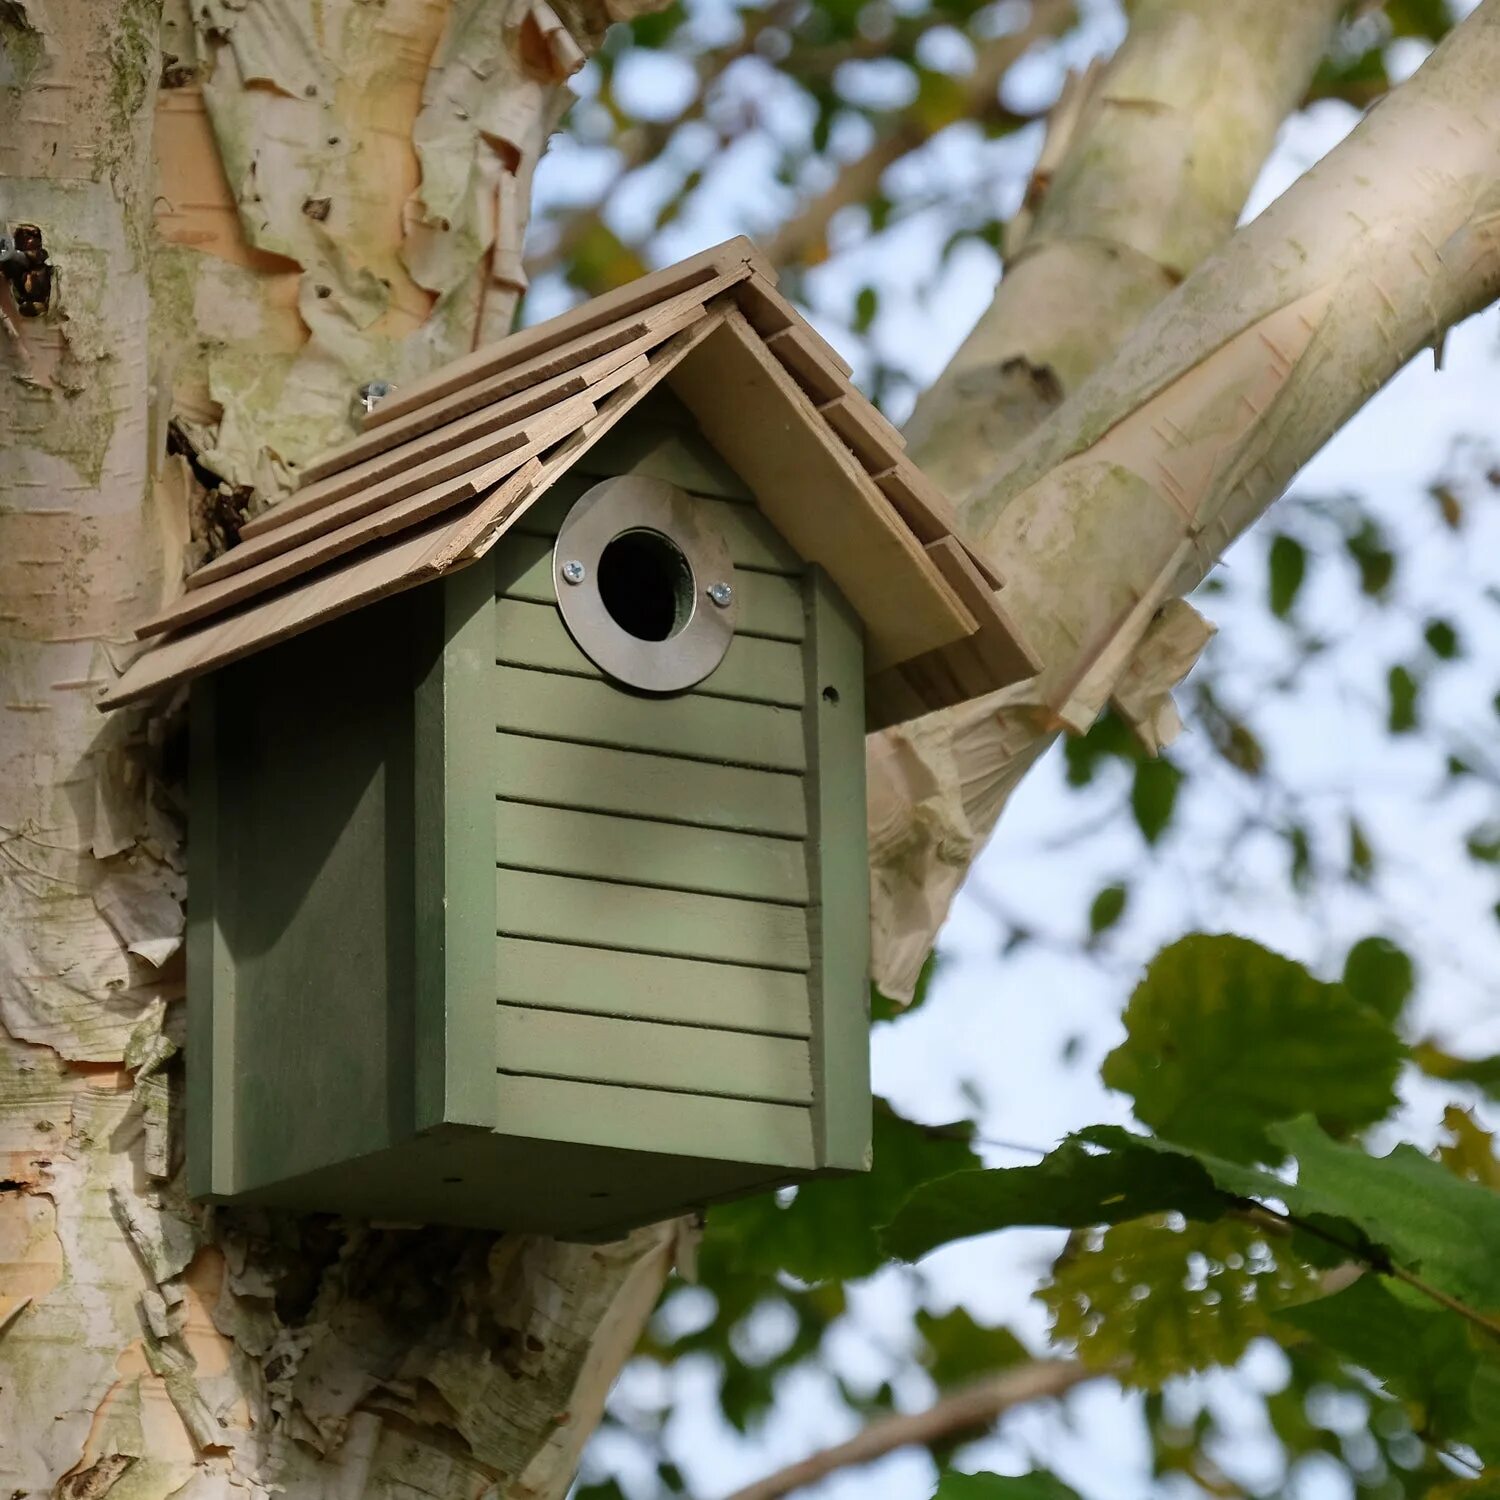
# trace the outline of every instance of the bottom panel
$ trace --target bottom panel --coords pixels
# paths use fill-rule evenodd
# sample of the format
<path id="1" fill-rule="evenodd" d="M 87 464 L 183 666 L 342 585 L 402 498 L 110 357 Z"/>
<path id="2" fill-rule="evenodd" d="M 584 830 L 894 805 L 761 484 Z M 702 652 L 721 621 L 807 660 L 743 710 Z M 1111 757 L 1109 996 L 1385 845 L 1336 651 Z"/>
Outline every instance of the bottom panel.
<path id="1" fill-rule="evenodd" d="M 474 1127 L 447 1127 L 388 1150 L 236 1196 L 228 1201 L 280 1207 L 301 1212 L 335 1212 L 391 1224 L 441 1224 L 552 1235 L 564 1239 L 599 1240 L 617 1237 L 634 1227 L 801 1180 L 812 1174 L 773 1165 L 632 1151 L 573 1143 L 500 1136 Z"/>

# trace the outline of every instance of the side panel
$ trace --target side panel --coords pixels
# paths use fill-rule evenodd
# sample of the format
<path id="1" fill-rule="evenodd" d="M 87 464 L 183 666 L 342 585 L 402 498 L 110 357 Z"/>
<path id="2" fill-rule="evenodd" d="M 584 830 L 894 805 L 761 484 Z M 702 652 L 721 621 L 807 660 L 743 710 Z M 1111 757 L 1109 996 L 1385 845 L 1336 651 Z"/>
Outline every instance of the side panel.
<path id="1" fill-rule="evenodd" d="M 212 1190 L 234 1193 L 377 1149 L 409 1134 L 412 1116 L 413 990 L 415 971 L 411 685 L 420 648 L 416 594 L 377 605 L 228 668 L 202 691 L 197 719 L 212 729 L 194 752 L 212 763 L 195 774 L 194 815 L 207 814 L 205 839 L 193 828 L 195 890 L 208 893 L 208 911 L 196 915 L 188 986 L 201 1024 L 205 999 L 212 1010 Z M 196 1157 L 204 1127 L 192 1127 Z M 212 864 L 210 879 L 200 885 L 203 863 Z"/>
<path id="2" fill-rule="evenodd" d="M 494 906 L 494 731 L 491 682 L 494 670 L 494 591 L 490 566 L 473 566 L 415 593 L 426 613 L 418 627 L 421 638 L 432 644 L 421 665 L 414 692 L 415 890 L 418 935 L 415 1010 L 415 1126 L 420 1130 L 444 1124 L 491 1125 L 494 1118 L 493 1077 L 488 1061 L 492 1051 Z"/>
<path id="3" fill-rule="evenodd" d="M 809 911 L 809 936 L 812 956 L 813 1066 L 816 1096 L 815 1121 L 819 1164 L 829 1169 L 866 1170 L 870 1165 L 872 1123 L 869 1066 L 869 884 L 864 735 L 864 666 L 860 622 L 821 569 L 810 569 L 807 580 L 808 635 L 806 728 L 809 766 L 818 772 L 807 779 L 813 901 Z"/>

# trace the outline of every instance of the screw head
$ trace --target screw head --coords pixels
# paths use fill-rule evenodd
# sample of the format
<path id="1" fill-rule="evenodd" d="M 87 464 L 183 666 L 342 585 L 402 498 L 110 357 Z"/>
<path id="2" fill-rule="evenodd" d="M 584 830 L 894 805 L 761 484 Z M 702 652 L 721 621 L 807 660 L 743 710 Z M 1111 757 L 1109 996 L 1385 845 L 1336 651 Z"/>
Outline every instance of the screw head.
<path id="1" fill-rule="evenodd" d="M 386 380 L 373 380 L 360 386 L 356 392 L 355 401 L 356 410 L 367 416 L 378 404 L 392 393 L 394 386 Z"/>
<path id="2" fill-rule="evenodd" d="M 708 585 L 707 594 L 711 601 L 719 608 L 727 608 L 733 600 L 733 588 L 726 582 L 718 581 Z"/>
<path id="3" fill-rule="evenodd" d="M 586 568 L 582 562 L 576 559 L 569 559 L 562 563 L 560 569 L 561 575 L 566 582 L 574 585 L 581 584 L 586 576 Z"/>

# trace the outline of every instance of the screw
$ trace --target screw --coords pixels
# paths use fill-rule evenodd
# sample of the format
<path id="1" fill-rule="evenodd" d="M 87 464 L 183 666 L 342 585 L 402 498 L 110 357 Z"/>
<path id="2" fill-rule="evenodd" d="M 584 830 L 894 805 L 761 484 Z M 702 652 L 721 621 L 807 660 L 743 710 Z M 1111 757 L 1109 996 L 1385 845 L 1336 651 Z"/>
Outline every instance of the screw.
<path id="1" fill-rule="evenodd" d="M 356 404 L 366 414 L 370 413 L 378 404 L 392 393 L 393 387 L 390 382 L 383 380 L 374 380 L 359 387 L 356 396 Z"/>
<path id="2" fill-rule="evenodd" d="M 569 583 L 575 585 L 582 583 L 587 575 L 585 565 L 580 561 L 573 558 L 562 563 L 560 570 L 562 577 Z"/>
<path id="3" fill-rule="evenodd" d="M 727 608 L 733 600 L 733 589 L 727 582 L 719 581 L 710 585 L 707 589 L 708 596 L 713 603 L 720 608 Z"/>

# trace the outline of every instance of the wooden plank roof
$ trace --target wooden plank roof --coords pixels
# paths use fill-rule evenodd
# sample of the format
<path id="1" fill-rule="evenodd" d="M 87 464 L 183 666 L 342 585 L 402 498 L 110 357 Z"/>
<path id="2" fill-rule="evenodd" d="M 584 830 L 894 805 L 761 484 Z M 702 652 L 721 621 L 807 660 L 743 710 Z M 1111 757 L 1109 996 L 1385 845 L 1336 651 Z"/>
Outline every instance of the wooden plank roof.
<path id="1" fill-rule="evenodd" d="M 669 384 L 789 543 L 837 583 L 865 624 L 871 677 L 870 716 L 873 727 L 989 692 L 1031 674 L 1035 666 L 997 596 L 1000 580 L 961 542 L 949 502 L 905 456 L 902 437 L 851 384 L 849 367 L 775 290 L 773 275 L 749 241 L 740 237 L 456 360 L 393 394 L 366 417 L 361 434 L 307 466 L 294 493 L 244 526 L 239 544 L 189 575 L 182 596 L 136 629 L 150 644 L 99 701 L 106 708 L 140 700 L 393 592 L 428 581 L 481 558 L 525 509 L 656 385 Z"/>

